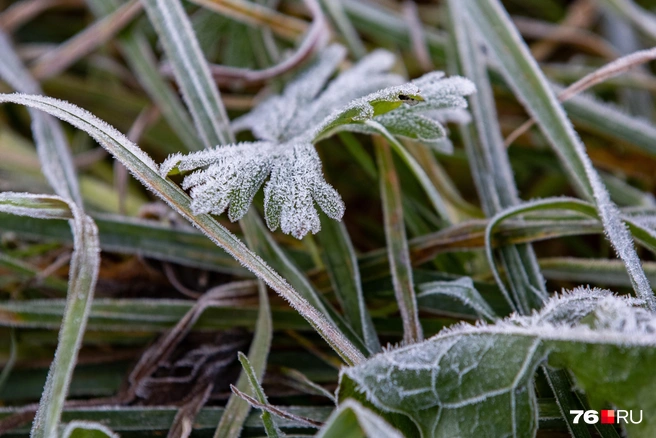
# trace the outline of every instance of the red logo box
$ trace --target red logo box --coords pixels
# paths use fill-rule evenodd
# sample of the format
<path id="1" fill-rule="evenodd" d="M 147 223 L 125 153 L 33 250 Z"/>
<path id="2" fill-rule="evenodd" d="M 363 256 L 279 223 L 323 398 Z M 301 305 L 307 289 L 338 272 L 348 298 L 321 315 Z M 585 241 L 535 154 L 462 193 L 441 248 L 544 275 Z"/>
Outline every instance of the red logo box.
<path id="1" fill-rule="evenodd" d="M 602 410 L 601 413 L 601 423 L 604 424 L 614 424 L 615 422 L 615 411 L 613 410 Z"/>

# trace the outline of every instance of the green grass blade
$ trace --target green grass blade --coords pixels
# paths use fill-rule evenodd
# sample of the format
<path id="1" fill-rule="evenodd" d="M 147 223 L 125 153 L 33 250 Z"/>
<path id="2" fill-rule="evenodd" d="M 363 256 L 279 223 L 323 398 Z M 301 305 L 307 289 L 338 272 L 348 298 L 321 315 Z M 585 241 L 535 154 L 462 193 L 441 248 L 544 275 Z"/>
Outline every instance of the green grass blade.
<path id="1" fill-rule="evenodd" d="M 418 295 L 419 302 L 424 301 L 430 297 L 450 297 L 456 299 L 476 311 L 479 316 L 493 322 L 498 317 L 495 312 L 475 288 L 472 279 L 468 277 L 464 277 L 451 281 L 435 281 L 419 284 L 420 293 Z"/>
<path id="2" fill-rule="evenodd" d="M 498 0 L 466 0 L 461 3 L 466 7 L 468 21 L 476 28 L 485 39 L 485 43 L 495 55 L 507 81 L 542 129 L 557 153 L 573 185 L 582 195 L 594 200 L 609 240 L 627 266 L 627 271 L 631 277 L 637 295 L 644 300 L 648 308 L 656 310 L 656 300 L 646 277 L 642 269 L 628 230 L 621 220 L 618 209 L 612 202 L 581 141 L 576 134 L 562 107 L 558 102 L 546 79 L 507 14 Z"/>
<path id="3" fill-rule="evenodd" d="M 188 18 L 179 0 L 144 0 L 143 4 L 164 46 L 197 129 L 198 133 L 206 147 L 212 147 L 222 144 L 230 143 L 233 139 L 225 109 L 220 99 L 219 92 L 211 77 L 210 72 Z"/>
<path id="4" fill-rule="evenodd" d="M 155 57 L 143 32 L 137 28 L 132 28 L 121 34 L 118 38 L 119 47 L 137 79 L 144 89 L 155 103 L 170 126 L 189 150 L 201 150 L 202 146 L 195 130 L 191 119 L 175 91 L 167 84 L 160 74 Z M 87 0 L 87 4 L 97 17 L 107 16 L 112 13 L 120 6 L 120 2 L 113 0 Z"/>
<path id="5" fill-rule="evenodd" d="M 93 407 L 66 409 L 62 419 L 67 422 L 76 420 L 83 421 L 99 422 L 125 437 L 141 434 L 158 435 L 164 435 L 171 426 L 177 411 L 177 407 L 159 406 L 117 406 L 109 410 L 103 406 L 101 407 Z M 193 436 L 198 432 L 201 436 L 206 435 L 212 431 L 224 413 L 224 407 L 203 407 L 193 425 Z M 320 406 L 288 406 L 285 410 L 296 415 L 321 420 L 327 419 L 335 408 Z M 244 435 L 249 434 L 260 436 L 264 433 L 258 412 L 252 412 L 247 416 Z M 298 425 L 291 420 L 283 419 L 278 419 L 279 426 L 291 434 L 298 433 Z M 13 407 L 9 408 L 3 407 L 0 411 L 0 419 L 3 419 L 20 409 Z M 17 434 L 27 435 L 29 429 L 21 427 L 13 431 Z M 549 410 L 553 410 L 552 406 L 548 406 Z"/>
<path id="6" fill-rule="evenodd" d="M 250 371 L 257 382 L 262 380 L 265 372 L 273 331 L 270 308 L 266 288 L 267 287 L 260 281 L 258 285 L 259 297 L 259 309 L 257 322 L 253 339 L 249 351 L 247 360 L 250 366 Z M 232 394 L 229 399 L 224 412 L 214 434 L 214 438 L 231 437 L 239 436 L 250 409 L 250 405 L 242 399 Z M 251 376 L 242 372 L 235 386 L 243 392 L 248 385 Z"/>
<path id="7" fill-rule="evenodd" d="M 600 0 L 599 2 L 609 10 L 618 14 L 631 22 L 634 26 L 651 39 L 656 41 L 656 15 L 637 5 L 632 0 Z"/>
<path id="8" fill-rule="evenodd" d="M 7 213 L 14 215 L 31 217 L 41 219 L 69 219 L 73 218 L 69 204 L 64 200 L 57 196 L 47 195 L 38 195 L 23 193 L 4 192 L 0 194 L 0 212 Z"/>
<path id="9" fill-rule="evenodd" d="M 451 215 L 441 195 L 437 190 L 425 171 L 415 159 L 403 146 L 385 127 L 378 123 L 373 121 L 367 121 L 366 124 L 370 126 L 382 135 L 391 145 L 394 150 L 411 170 L 424 190 L 435 210 L 447 224 L 451 224 Z"/>
<path id="10" fill-rule="evenodd" d="M 321 2 L 339 31 L 342 35 L 353 56 L 358 59 L 366 55 L 367 51 L 360 37 L 345 13 L 341 0 L 322 0 Z"/>
<path id="11" fill-rule="evenodd" d="M 257 401 L 265 405 L 269 403 L 263 389 L 260 384 L 255 370 L 251 364 L 247 356 L 240 352 L 239 355 L 239 360 L 242 365 L 244 373 L 245 374 Z M 281 433 L 272 416 L 271 413 L 263 410 L 261 416 L 262 421 L 268 438 L 278 438 L 281 434 Z"/>
<path id="12" fill-rule="evenodd" d="M 63 131 L 56 120 L 38 111 L 29 110 L 33 121 L 32 128 L 39 158 L 43 172 L 56 194 L 66 199 L 71 200 L 81 207 L 82 199 L 70 149 Z M 4 33 L 0 31 L 0 57 L 4 60 L 0 64 L 0 77 L 18 92 L 36 94 L 43 94 L 40 85 L 32 77 L 30 73 L 24 66 Z"/>
<path id="13" fill-rule="evenodd" d="M 10 375 L 11 375 L 17 360 L 18 352 L 18 344 L 16 338 L 16 331 L 13 327 L 10 330 L 10 350 L 9 355 L 1 372 L 0 373 L 0 391 L 4 388 L 6 382 Z"/>
<path id="14" fill-rule="evenodd" d="M 92 220 L 86 216 L 82 217 L 78 217 L 74 220 L 75 232 L 75 249 L 71 262 L 68 297 L 56 352 L 46 383 L 39 407 L 32 427 L 32 437 L 37 438 L 42 437 L 46 438 L 54 436 L 58 425 L 73 371 L 87 322 L 100 263 L 97 230 Z"/>
<path id="15" fill-rule="evenodd" d="M 412 48 L 411 32 L 408 21 L 399 14 L 395 14 L 393 10 L 379 4 L 367 1 L 357 0 L 342 0 L 345 11 L 356 28 L 362 33 L 369 36 L 375 41 L 391 43 L 406 48 Z M 428 26 L 421 30 L 434 61 L 443 61 L 447 58 L 444 49 L 445 41 L 445 35 Z"/>
<path id="16" fill-rule="evenodd" d="M 231 257 L 196 230 L 175 228 L 156 222 L 136 218 L 114 215 L 93 215 L 94 219 L 99 229 L 101 247 L 103 251 L 125 254 L 141 255 L 159 260 L 171 262 L 193 267 L 245 277 L 250 277 L 251 273 Z M 8 214 L 0 214 L 0 229 L 6 232 L 12 232 L 23 238 L 36 239 L 66 243 L 72 242 L 72 235 L 69 227 L 62 223 L 56 223 L 28 217 L 19 218 Z"/>
<path id="17" fill-rule="evenodd" d="M 55 219 L 67 219 L 72 216 L 70 224 L 74 235 L 74 251 L 71 262 L 68 295 L 54 360 L 50 370 L 33 425 L 31 436 L 37 438 L 48 438 L 56 436 L 61 414 L 66 397 L 89 314 L 100 262 L 97 229 L 92 219 L 86 216 L 73 204 L 69 204 L 69 212 L 63 211 L 60 204 L 55 211 L 61 215 L 57 217 L 53 212 L 53 202 L 59 200 L 59 204 L 66 203 L 61 198 L 26 194 L 5 193 L 0 194 L 0 211 L 23 215 L 35 215 L 39 217 L 49 217 Z M 39 213 L 34 211 L 41 202 L 45 211 Z M 25 204 L 30 206 L 29 211 L 24 208 Z"/>
<path id="18" fill-rule="evenodd" d="M 415 294 L 411 267 L 401 201 L 401 192 L 389 145 L 382 138 L 377 138 L 376 153 L 380 177 L 380 187 L 383 204 L 383 211 L 385 231 L 390 268 L 392 274 L 394 289 L 404 328 L 404 335 L 403 339 L 406 345 L 423 340 L 422 328 L 418 316 L 417 303 Z"/>
<path id="19" fill-rule="evenodd" d="M 309 321 L 343 359 L 349 363 L 358 363 L 364 358 L 359 350 L 331 323 L 292 288 L 284 279 L 248 248 L 236 237 L 209 215 L 194 215 L 191 210 L 189 196 L 171 181 L 160 176 L 154 161 L 121 133 L 86 111 L 68 103 L 45 97 L 24 95 L 13 95 L 1 94 L 0 102 L 13 102 L 39 109 L 59 118 L 86 132 L 132 172 L 134 176 L 185 218 L 196 226 L 214 242 L 265 281 L 268 285 L 282 296 Z"/>
<path id="20" fill-rule="evenodd" d="M 328 300 L 316 290 L 302 271 L 290 258 L 276 242 L 267 230 L 259 217 L 252 210 L 239 222 L 248 237 L 249 243 L 253 250 L 271 264 L 309 304 L 319 311 L 333 325 L 358 348 L 362 354 L 368 351 L 363 339 L 343 317 L 339 314 Z"/>
<path id="21" fill-rule="evenodd" d="M 597 211 L 592 204 L 575 198 L 555 198 L 528 202 L 503 210 L 491 218 L 486 228 L 485 237 L 485 251 L 493 274 L 502 292 L 505 287 L 495 264 L 492 249 L 491 237 L 497 225 L 505 220 L 528 212 L 544 210 L 568 210 L 578 212 L 593 217 L 598 217 Z M 507 295 L 509 292 L 503 292 Z"/>
<path id="22" fill-rule="evenodd" d="M 193 302 L 186 300 L 152 299 L 107 299 L 101 298 L 95 300 L 92 306 L 88 324 L 89 330 L 100 331 L 109 336 L 109 332 L 123 332 L 144 333 L 148 336 L 172 327 L 192 308 Z M 65 299 L 38 299 L 36 300 L 12 301 L 0 303 L 0 308 L 4 312 L 0 317 L 0 325 L 21 328 L 31 328 L 56 329 L 61 321 L 65 306 Z M 258 314 L 257 309 L 233 307 L 210 307 L 203 313 L 194 327 L 200 330 L 225 330 L 236 327 L 252 330 L 255 328 Z M 310 329 L 306 322 L 292 310 L 284 309 L 277 309 L 272 312 L 275 318 L 274 330 L 306 330 Z M 135 334 L 136 338 L 140 339 L 141 335 Z"/>
<path id="23" fill-rule="evenodd" d="M 519 197 L 500 129 L 491 85 L 488 77 L 484 60 L 470 34 L 460 24 L 464 19 L 464 12 L 461 2 L 451 1 L 448 6 L 451 13 L 451 27 L 454 35 L 460 67 L 465 76 L 474 82 L 478 92 L 469 97 L 470 105 L 475 124 L 463 126 L 461 130 L 478 193 L 487 216 L 491 216 L 502 209 L 519 203 Z M 513 298 L 511 305 L 525 314 L 540 307 L 547 297 L 545 287 L 533 249 L 527 244 L 500 248 L 499 253 L 508 274 Z"/>
<path id="24" fill-rule="evenodd" d="M 570 410 L 576 410 L 583 409 L 579 401 L 572 391 L 573 383 L 565 370 L 553 370 L 544 365 L 542 369 L 549 385 L 554 393 L 560 409 L 562 418 L 565 419 L 569 432 L 573 438 L 591 438 L 588 426 L 585 422 L 574 423 L 573 418 L 570 414 Z"/>
<path id="25" fill-rule="evenodd" d="M 258 284 L 259 306 L 258 317 L 252 342 L 249 351 L 247 360 L 253 364 L 250 370 L 257 380 L 262 380 L 264 376 L 273 333 L 273 326 L 270 306 L 265 283 L 260 280 Z M 247 402 L 235 394 L 231 394 L 224 413 L 214 433 L 215 438 L 239 436 L 251 408 Z M 245 391 L 249 384 L 249 377 L 243 370 L 235 386 L 241 391 Z M 253 249 L 257 243 L 253 241 L 252 235 L 248 235 L 248 244 Z"/>
<path id="26" fill-rule="evenodd" d="M 564 281 L 570 281 L 582 284 L 601 284 L 611 286 L 631 287 L 631 282 L 620 260 L 598 259 L 587 259 L 572 257 L 550 257 L 548 258 L 541 258 L 539 262 L 545 276 L 550 279 Z M 643 268 L 650 281 L 656 281 L 656 264 L 653 262 L 643 261 Z"/>
<path id="27" fill-rule="evenodd" d="M 613 105 L 601 102 L 587 95 L 578 95 L 562 104 L 568 114 L 576 124 L 590 131 L 611 139 L 628 143 L 652 155 L 656 155 L 656 129 L 654 125 L 643 119 L 630 115 Z"/>
<path id="28" fill-rule="evenodd" d="M 357 333 L 364 341 L 370 353 L 380 352 L 381 348 L 371 317 L 367 309 L 363 294 L 358 262 L 353 245 L 344 224 L 329 219 L 323 215 L 322 228 L 319 234 L 319 241 L 323 249 L 322 254 L 325 265 L 330 277 L 333 288 L 340 302 L 346 317 Z"/>

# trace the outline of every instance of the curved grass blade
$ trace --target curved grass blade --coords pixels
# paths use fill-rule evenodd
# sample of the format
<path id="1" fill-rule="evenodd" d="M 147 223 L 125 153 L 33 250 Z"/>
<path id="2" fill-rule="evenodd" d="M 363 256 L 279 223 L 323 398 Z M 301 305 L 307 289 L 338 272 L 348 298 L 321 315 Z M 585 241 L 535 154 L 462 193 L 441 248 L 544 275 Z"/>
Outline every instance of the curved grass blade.
<path id="1" fill-rule="evenodd" d="M 7 213 L 14 215 L 31 217 L 41 219 L 71 219 L 73 218 L 69 204 L 64 200 L 58 196 L 46 195 L 37 195 L 24 193 L 22 194 L 10 192 L 0 193 L 0 212 Z"/>
<path id="2" fill-rule="evenodd" d="M 193 127 L 193 123 L 177 94 L 166 82 L 162 77 L 157 66 L 155 57 L 143 32 L 137 27 L 130 29 L 118 36 L 118 45 L 125 59 L 141 85 L 155 103 L 168 123 L 189 150 L 198 150 L 203 149 L 197 134 Z M 113 0 L 87 0 L 87 4 L 97 17 L 109 16 L 120 7 L 120 2 Z"/>
<path id="3" fill-rule="evenodd" d="M 62 206 L 68 203 L 61 198 L 52 196 L 24 194 L 5 192 L 0 194 L 0 211 L 23 215 L 35 214 L 39 217 L 69 220 L 74 234 L 74 247 L 69 276 L 69 289 L 56 352 L 47 379 L 33 425 L 31 436 L 35 438 L 48 438 L 56 436 L 61 415 L 89 314 L 100 262 L 97 229 L 93 221 L 70 202 L 68 211 L 63 211 Z M 43 204 L 43 212 L 35 212 L 38 204 Z M 24 205 L 30 205 L 29 210 L 25 209 Z M 57 208 L 53 209 L 53 204 L 57 204 Z"/>
<path id="4" fill-rule="evenodd" d="M 376 353 L 382 350 L 370 315 L 367 309 L 363 294 L 357 257 L 344 223 L 330 220 L 324 216 L 321 230 L 319 234 L 319 240 L 323 249 L 322 254 L 325 265 L 330 277 L 333 288 L 339 300 L 346 317 L 356 332 L 364 341 L 370 353 Z"/>
<path id="5" fill-rule="evenodd" d="M 447 224 L 451 224 L 450 214 L 446 205 L 441 196 L 424 170 L 415 159 L 385 127 L 375 121 L 370 120 L 365 122 L 365 124 L 381 134 L 392 146 L 394 150 L 410 168 L 421 185 L 436 211 Z"/>
<path id="6" fill-rule="evenodd" d="M 385 231 L 390 268 L 392 276 L 396 298 L 403 322 L 404 332 L 403 342 L 407 344 L 421 341 L 423 337 L 422 329 L 418 316 L 417 302 L 415 294 L 407 240 L 401 200 L 401 195 L 398 177 L 395 170 L 390 148 L 386 141 L 377 136 L 374 140 L 380 178 L 380 187 L 383 204 L 383 210 Z"/>
<path id="7" fill-rule="evenodd" d="M 60 125 L 51 117 L 37 111 L 30 109 L 30 115 L 32 119 L 32 129 L 38 154 L 42 167 L 43 173 L 56 194 L 66 199 L 71 200 L 81 207 L 82 199 L 70 149 Z M 0 77 L 19 93 L 43 94 L 40 85 L 32 77 L 21 61 L 4 33 L 0 31 L 0 56 L 3 60 L 0 64 Z"/>
<path id="8" fill-rule="evenodd" d="M 541 258 L 539 262 L 545 276 L 550 279 L 565 281 L 572 281 L 582 284 L 601 284 L 611 286 L 631 287 L 631 283 L 622 262 L 618 260 L 600 259 L 589 259 L 573 257 L 550 257 L 548 258 Z M 656 281 L 656 264 L 653 262 L 643 261 L 643 268 L 646 274 L 651 281 Z"/>
<path id="9" fill-rule="evenodd" d="M 239 360 L 242 365 L 244 373 L 249 383 L 257 401 L 263 405 L 267 405 L 268 401 L 263 389 L 260 384 L 261 375 L 259 379 L 255 370 L 251 364 L 247 356 L 240 352 L 238 355 Z M 268 438 L 277 438 L 282 435 L 277 425 L 270 412 L 262 409 L 261 418 Z"/>
<path id="10" fill-rule="evenodd" d="M 265 285 L 260 280 L 258 287 L 260 303 L 257 322 L 247 361 L 251 364 L 251 371 L 256 381 L 262 380 L 266 367 L 273 331 L 271 312 Z M 250 410 L 250 406 L 246 401 L 232 394 L 226 406 L 225 411 L 214 433 L 214 438 L 229 437 L 236 437 L 240 435 L 244 423 Z M 237 388 L 243 392 L 249 384 L 249 376 L 242 372 L 236 384 Z"/>
<path id="11" fill-rule="evenodd" d="M 598 217 L 597 211 L 592 204 L 575 198 L 554 198 L 528 202 L 503 210 L 491 218 L 486 228 L 485 235 L 485 247 L 486 255 L 495 279 L 505 295 L 508 295 L 503 282 L 496 266 L 492 249 L 491 237 L 496 226 L 506 219 L 533 211 L 546 210 L 569 210 L 578 212 L 593 217 Z"/>
<path id="12" fill-rule="evenodd" d="M 289 257 L 275 241 L 255 212 L 251 210 L 240 222 L 247 236 L 250 248 L 270 263 L 283 277 L 287 279 L 293 288 L 328 320 L 332 324 L 333 324 L 364 354 L 367 350 L 364 340 L 336 310 L 328 300 L 316 290 L 302 271 Z"/>
<path id="13" fill-rule="evenodd" d="M 574 187 L 584 196 L 594 201 L 609 240 L 626 265 L 637 295 L 644 300 L 649 309 L 656 310 L 656 300 L 646 277 L 642 269 L 627 227 L 622 221 L 618 209 L 612 201 L 599 175 L 594 168 L 583 144 L 576 134 L 551 88 L 507 14 L 498 0 L 463 0 L 461 3 L 467 11 L 467 19 L 484 39 L 484 43 L 489 47 L 496 57 L 507 81 L 532 116 L 540 126 L 559 157 Z"/>
<path id="14" fill-rule="evenodd" d="M 62 438 L 119 438 L 119 435 L 115 433 L 101 423 L 85 421 L 73 421 L 68 423 L 62 434 Z"/>
<path id="15" fill-rule="evenodd" d="M 496 320 L 497 316 L 494 311 L 475 288 L 472 279 L 468 277 L 463 277 L 459 279 L 451 281 L 436 281 L 422 284 L 419 286 L 420 292 L 417 297 L 419 301 L 426 298 L 436 296 L 448 296 L 456 299 L 475 310 L 476 313 L 490 321 Z"/>
<path id="16" fill-rule="evenodd" d="M 487 216 L 492 216 L 502 209 L 516 204 L 520 201 L 506 150 L 502 139 L 491 85 L 487 73 L 484 59 L 470 34 L 460 25 L 465 20 L 461 2 L 450 1 L 451 28 L 455 38 L 457 53 L 456 63 L 460 65 L 463 73 L 475 83 L 478 92 L 469 97 L 470 105 L 474 121 L 473 125 L 463 126 L 461 130 L 478 193 Z M 499 248 L 499 255 L 507 271 L 512 293 L 512 301 L 508 295 L 511 306 L 528 315 L 532 309 L 538 309 L 547 297 L 544 282 L 535 255 L 531 246 L 525 244 Z"/>
<path id="17" fill-rule="evenodd" d="M 220 100 L 218 91 L 211 77 L 210 72 L 188 18 L 179 0 L 143 0 L 143 4 L 165 48 L 186 102 L 194 120 L 198 132 L 206 148 L 229 143 L 234 141 L 225 109 Z"/>
<path id="18" fill-rule="evenodd" d="M 42 110 L 61 119 L 86 132 L 132 172 L 134 176 L 185 218 L 196 226 L 214 242 L 262 279 L 273 289 L 286 299 L 295 309 L 301 313 L 347 363 L 358 363 L 363 359 L 363 355 L 341 332 L 292 288 L 284 279 L 248 248 L 236 237 L 209 215 L 194 215 L 191 210 L 189 196 L 170 180 L 163 178 L 159 175 L 157 166 L 152 159 L 116 129 L 108 125 L 88 112 L 69 103 L 46 97 L 23 95 L 13 95 L 1 94 L 0 102 L 12 102 Z"/>
<path id="19" fill-rule="evenodd" d="M 38 195 L 4 193 L 0 195 L 0 205 L 19 204 L 19 210 L 14 206 L 3 211 L 35 217 L 55 219 L 53 205 L 59 200 L 60 219 L 68 219 L 73 236 L 74 251 L 70 262 L 67 298 L 54 359 L 51 365 L 32 427 L 31 437 L 36 438 L 49 438 L 56 435 L 66 397 L 86 326 L 98 275 L 100 261 L 98 231 L 94 221 L 84 213 L 79 187 L 71 153 L 61 126 L 53 117 L 30 108 L 30 112 L 33 122 L 32 129 L 43 172 L 58 197 L 44 198 Z M 33 93 L 42 93 L 41 88 L 26 70 L 4 34 L 0 31 L 0 53 L 3 58 L 0 68 L 0 75 L 16 90 Z M 46 212 L 34 213 L 34 204 L 43 201 Z M 67 205 L 67 211 L 61 212 L 61 202 Z"/>

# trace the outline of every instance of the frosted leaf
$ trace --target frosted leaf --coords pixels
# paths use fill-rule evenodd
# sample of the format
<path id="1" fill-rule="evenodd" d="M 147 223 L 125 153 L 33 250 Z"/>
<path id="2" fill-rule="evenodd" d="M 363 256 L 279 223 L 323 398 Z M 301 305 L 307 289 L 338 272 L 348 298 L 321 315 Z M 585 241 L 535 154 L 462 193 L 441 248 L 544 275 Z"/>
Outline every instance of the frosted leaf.
<path id="1" fill-rule="evenodd" d="M 469 80 L 462 77 L 456 76 L 445 78 L 442 72 L 433 72 L 425 75 L 411 82 L 420 89 L 420 92 L 424 100 L 413 106 L 415 112 L 422 112 L 431 109 L 456 108 L 465 108 L 469 105 L 464 97 L 473 94 L 476 90 L 475 85 Z"/>
<path id="2" fill-rule="evenodd" d="M 315 141 L 330 135 L 338 131 L 343 126 L 347 126 L 354 123 L 359 123 L 375 118 L 375 116 L 384 114 L 392 111 L 402 105 L 407 100 L 421 99 L 418 88 L 410 83 L 398 86 L 385 88 L 355 100 L 343 107 L 335 111 L 318 124 L 312 136 Z"/>
<path id="3" fill-rule="evenodd" d="M 365 124 L 370 120 L 378 121 L 394 135 L 406 137 L 448 150 L 449 143 L 444 141 L 446 131 L 434 115 L 440 111 L 466 108 L 464 96 L 474 91 L 472 83 L 462 78 L 444 78 L 444 73 L 433 73 L 406 84 L 401 77 L 389 72 L 395 61 L 394 55 L 381 49 L 373 52 L 326 84 L 344 58 L 346 53 L 343 47 L 334 45 L 327 48 L 317 60 L 287 85 L 281 94 L 267 97 L 248 114 L 233 121 L 233 130 L 250 129 L 259 142 L 235 144 L 185 155 L 175 154 L 163 162 L 159 169 L 162 176 L 177 171 L 190 172 L 183 181 L 183 188 L 190 191 L 193 213 L 221 214 L 227 210 L 231 221 L 240 219 L 246 212 L 255 195 L 266 179 L 271 178 L 265 185 L 265 217 L 270 230 L 279 229 L 298 238 L 320 231 L 320 222 L 315 203 L 331 218 L 340 220 L 344 213 L 344 205 L 338 193 L 324 179 L 319 158 L 312 144 L 341 130 L 372 132 Z"/>
<path id="4" fill-rule="evenodd" d="M 395 63 L 395 58 L 392 53 L 379 49 L 366 56 L 351 68 L 341 74 L 329 84 L 322 94 L 307 109 L 306 115 L 297 124 L 301 131 L 303 125 L 317 124 L 330 114 L 336 109 L 345 105 L 354 100 L 382 89 L 394 86 L 402 85 L 405 81 L 401 76 L 387 72 Z"/>
<path id="5" fill-rule="evenodd" d="M 431 145 L 440 141 L 446 134 L 445 128 L 437 121 L 421 115 L 412 113 L 411 106 L 407 108 L 399 109 L 375 118 L 375 120 L 384 126 L 391 134 L 420 141 L 422 143 Z"/>
<path id="6" fill-rule="evenodd" d="M 610 403 L 620 409 L 640 409 L 651 413 L 656 407 L 656 377 L 650 368 L 656 357 L 656 315 L 635 307 L 637 300 L 613 295 L 609 292 L 596 289 L 579 289 L 550 300 L 543 310 L 530 316 L 513 316 L 495 324 L 474 326 L 462 324 L 443 331 L 429 340 L 376 355 L 359 365 L 344 369 L 341 374 L 340 391 L 360 391 L 362 397 L 382 411 L 405 414 L 413 420 L 424 436 L 535 436 L 537 425 L 537 407 L 532 380 L 536 368 L 547 359 L 551 366 L 569 368 L 579 386 L 599 405 Z M 656 420 L 645 418 L 641 424 L 626 426 L 630 436 L 645 437 L 656 436 Z M 568 307 L 575 316 L 563 319 Z"/>
<path id="7" fill-rule="evenodd" d="M 231 125 L 235 131 L 250 129 L 258 139 L 273 141 L 280 141 L 291 138 L 289 134 L 295 121 L 300 117 L 304 117 L 302 113 L 307 113 L 307 107 L 324 86 L 326 82 L 346 55 L 345 49 L 338 45 L 332 45 L 322 52 L 315 63 L 311 65 L 287 86 L 281 95 L 272 96 L 264 100 L 249 113 L 235 120 Z"/>
<path id="8" fill-rule="evenodd" d="M 428 110 L 423 113 L 424 116 L 443 124 L 450 123 L 465 125 L 471 123 L 471 115 L 468 111 L 463 108 L 445 108 L 443 109 Z"/>
<path id="9" fill-rule="evenodd" d="M 271 178 L 265 188 L 265 207 L 267 224 L 272 231 L 279 227 L 286 233 L 301 239 L 307 232 L 317 233 L 320 229 L 320 220 L 314 205 L 315 201 L 329 217 L 340 221 L 344 213 L 344 204 L 336 190 L 324 180 L 321 170 L 321 162 L 312 144 L 296 144 L 287 147 L 285 152 L 276 160 L 271 173 Z"/>
<path id="10" fill-rule="evenodd" d="M 354 400 L 350 399 L 342 403 L 330 416 L 315 438 L 343 438 L 345 430 L 355 433 L 354 428 L 360 431 L 360 436 L 380 438 L 403 438 L 402 434 L 392 427 L 383 419 Z"/>
<path id="11" fill-rule="evenodd" d="M 573 292 L 566 292 L 549 300 L 535 317 L 536 321 L 531 324 L 549 323 L 555 325 L 574 325 L 580 322 L 582 318 L 592 313 L 600 301 L 604 298 L 613 295 L 610 291 L 597 288 L 576 288 Z"/>
<path id="12" fill-rule="evenodd" d="M 183 182 L 183 189 L 191 189 L 192 202 L 191 206 L 194 214 L 210 213 L 215 214 L 222 214 L 230 205 L 229 214 L 230 220 L 234 221 L 240 219 L 247 211 L 253 198 L 270 172 L 274 158 L 274 143 L 258 142 L 254 143 L 244 143 L 191 153 L 185 156 L 177 154 L 169 158 L 161 165 L 160 172 L 164 175 L 168 174 L 172 169 L 177 167 L 181 172 L 200 168 L 186 177 Z"/>
<path id="13" fill-rule="evenodd" d="M 604 297 L 599 303 L 592 314 L 593 320 L 592 324 L 595 329 L 604 330 L 631 335 L 640 335 L 644 334 L 656 336 L 656 321 L 653 315 L 642 308 L 623 305 L 624 303 L 610 297 Z"/>
<path id="14" fill-rule="evenodd" d="M 384 89 L 356 100 L 340 110 L 334 112 L 320 123 L 315 135 L 315 139 L 320 139 L 340 130 L 346 130 L 364 133 L 374 133 L 373 129 L 357 123 L 370 119 L 381 124 L 393 135 L 416 140 L 429 145 L 438 145 L 447 133 L 439 120 L 467 123 L 469 119 L 461 113 L 467 106 L 466 96 L 476 91 L 472 81 L 459 77 L 444 78 L 443 72 L 433 72 L 407 84 Z"/>

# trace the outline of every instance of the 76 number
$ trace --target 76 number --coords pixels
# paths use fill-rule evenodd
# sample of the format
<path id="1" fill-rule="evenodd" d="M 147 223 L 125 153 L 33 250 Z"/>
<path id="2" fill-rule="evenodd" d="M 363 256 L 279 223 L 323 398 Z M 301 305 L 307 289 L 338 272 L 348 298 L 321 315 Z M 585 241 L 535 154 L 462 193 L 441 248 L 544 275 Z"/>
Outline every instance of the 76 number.
<path id="1" fill-rule="evenodd" d="M 570 415 L 574 415 L 573 424 L 578 424 L 582 415 L 583 417 L 583 421 L 588 424 L 596 424 L 599 420 L 598 413 L 593 410 L 582 411 L 584 410 L 570 410 Z"/>

